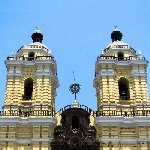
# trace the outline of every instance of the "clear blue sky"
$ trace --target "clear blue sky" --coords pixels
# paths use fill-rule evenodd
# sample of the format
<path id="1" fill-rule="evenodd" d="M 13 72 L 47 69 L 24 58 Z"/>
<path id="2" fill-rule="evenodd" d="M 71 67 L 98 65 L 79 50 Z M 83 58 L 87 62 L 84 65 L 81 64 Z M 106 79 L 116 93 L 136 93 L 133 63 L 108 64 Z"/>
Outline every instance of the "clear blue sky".
<path id="1" fill-rule="evenodd" d="M 58 75 L 60 86 L 57 90 L 56 105 L 57 110 L 68 104 L 72 104 L 74 97 L 69 91 L 69 87 L 73 82 L 73 70 L 75 71 L 76 81 L 82 85 L 80 93 L 76 96 L 79 102 L 88 106 L 95 110 L 96 108 L 96 104 L 95 89 L 93 88 L 94 70 L 95 62 L 97 57 L 101 52 L 101 50 L 107 46 L 111 42 L 110 35 L 116 24 L 124 35 L 122 40 L 130 44 L 136 51 L 141 50 L 146 59 L 150 60 L 150 0 L 71 0 L 4 0 L 6 1 L 0 0 L 0 106 L 3 106 L 6 81 L 6 71 L 4 63 L 3 63 L 7 56 L 14 52 L 16 55 L 16 51 L 23 45 L 31 43 L 31 35 L 37 26 L 39 27 L 44 35 L 44 39 L 43 43 L 47 45 L 51 50 L 57 62 L 58 68 Z M 148 85 L 150 85 L 150 74 L 149 72 L 150 68 L 148 68 Z"/>

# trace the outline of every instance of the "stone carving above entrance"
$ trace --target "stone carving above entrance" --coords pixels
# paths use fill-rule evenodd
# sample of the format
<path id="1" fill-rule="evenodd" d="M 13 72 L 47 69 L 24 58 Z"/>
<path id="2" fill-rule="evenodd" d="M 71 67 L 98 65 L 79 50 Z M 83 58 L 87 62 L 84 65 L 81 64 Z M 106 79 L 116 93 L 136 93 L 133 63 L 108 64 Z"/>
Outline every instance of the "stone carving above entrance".
<path id="1" fill-rule="evenodd" d="M 56 126 L 54 130 L 54 137 L 51 143 L 52 150 L 98 150 L 99 148 L 99 143 L 96 139 L 96 130 L 94 126 L 89 126 L 90 122 L 89 117 L 90 117 L 90 113 L 81 108 L 70 108 L 62 113 L 62 117 L 61 121 L 62 125 Z"/>

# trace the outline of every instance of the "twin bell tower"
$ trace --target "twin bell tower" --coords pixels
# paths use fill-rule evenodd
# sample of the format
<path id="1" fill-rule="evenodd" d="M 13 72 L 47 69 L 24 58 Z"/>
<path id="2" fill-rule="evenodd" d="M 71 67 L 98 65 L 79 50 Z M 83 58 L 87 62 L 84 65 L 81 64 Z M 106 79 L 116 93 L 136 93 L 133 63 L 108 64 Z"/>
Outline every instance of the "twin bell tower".
<path id="1" fill-rule="evenodd" d="M 22 46 L 15 55 L 11 54 L 5 61 L 7 71 L 5 101 L 4 100 L 3 110 L 0 114 L 0 145 L 3 150 L 150 150 L 150 105 L 148 100 L 147 75 L 147 70 L 148 60 L 145 59 L 140 51 L 138 53 L 128 44 L 122 41 L 122 37 L 123 35 L 117 27 L 112 31 L 111 36 L 112 41 L 101 53 L 97 58 L 95 65 L 95 75 L 93 85 L 96 90 L 97 105 L 97 109 L 94 111 L 86 106 L 80 105 L 76 100 L 73 105 L 68 105 L 60 111 L 56 112 L 55 105 L 56 90 L 59 85 L 57 74 L 57 64 L 49 48 L 42 43 L 43 35 L 37 27 L 32 36 L 33 43 Z M 75 83 L 70 86 L 70 91 L 75 94 L 80 90 L 80 85 Z"/>
<path id="2" fill-rule="evenodd" d="M 55 113 L 55 105 L 56 89 L 59 85 L 58 79 L 57 76 L 57 65 L 55 60 L 51 53 L 50 49 L 42 43 L 43 38 L 43 34 L 41 32 L 37 27 L 34 32 L 31 37 L 32 37 L 33 43 L 26 45 L 22 46 L 17 52 L 17 53 L 14 57 L 13 53 L 10 57 L 9 56 L 5 62 L 5 64 L 7 69 L 7 73 L 6 90 L 4 106 L 3 108 L 6 113 L 12 112 L 17 114 L 18 112 L 19 114 L 24 116 L 28 115 L 32 112 L 33 112 L 41 110 L 51 111 L 48 113 Z"/>

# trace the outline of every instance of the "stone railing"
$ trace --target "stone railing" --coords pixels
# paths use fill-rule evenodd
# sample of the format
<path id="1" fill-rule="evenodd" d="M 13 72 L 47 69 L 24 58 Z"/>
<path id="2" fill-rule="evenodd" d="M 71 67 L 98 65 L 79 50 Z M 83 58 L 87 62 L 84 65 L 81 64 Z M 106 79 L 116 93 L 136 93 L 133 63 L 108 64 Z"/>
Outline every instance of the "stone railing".
<path id="1" fill-rule="evenodd" d="M 138 60 L 138 57 L 128 56 L 130 57 L 122 57 L 108 56 L 101 56 L 103 55 L 99 56 L 98 55 L 97 60 L 111 60 L 124 61 L 134 60 Z M 145 57 L 142 57 L 142 60 L 145 60 Z"/>
<path id="2" fill-rule="evenodd" d="M 133 52 L 136 53 L 136 52 L 133 48 L 128 45 L 113 45 L 115 46 L 110 46 L 104 49 L 103 51 L 106 52 L 111 49 L 128 49 Z"/>
<path id="3" fill-rule="evenodd" d="M 150 117 L 150 105 L 144 105 L 128 106 L 123 105 L 117 106 L 117 105 L 115 106 L 107 105 L 105 106 L 99 109 L 101 110 L 97 111 L 96 112 L 96 116 L 116 116 L 131 117 L 137 116 Z"/>
<path id="4" fill-rule="evenodd" d="M 53 110 L 41 110 L 27 111 L 19 111 L 16 110 L 12 111 L 8 111 L 10 112 L 6 111 L 0 111 L 0 116 L 16 116 L 23 117 L 38 116 L 50 116 L 55 117 L 55 111 Z"/>
<path id="5" fill-rule="evenodd" d="M 55 58 L 52 56 L 43 56 L 29 57 L 22 57 L 24 56 L 19 57 L 15 57 L 11 56 L 12 57 L 7 57 L 7 60 L 23 60 L 27 61 L 40 60 L 52 60 Z"/>
<path id="6" fill-rule="evenodd" d="M 145 110 L 131 111 L 123 111 L 119 110 L 119 111 L 114 110 L 116 111 L 110 110 L 104 110 L 102 111 L 98 111 L 96 112 L 96 116 L 119 116 L 128 117 L 141 116 L 150 117 L 150 110 Z"/>
<path id="7" fill-rule="evenodd" d="M 47 52 L 49 51 L 49 49 L 43 45 L 40 44 L 39 46 L 38 44 L 36 45 L 32 44 L 34 45 L 21 46 L 17 51 L 17 53 L 21 50 L 25 48 L 26 49 L 41 49 Z"/>
<path id="8" fill-rule="evenodd" d="M 84 105 L 80 105 L 80 103 L 77 108 L 85 109 L 84 110 L 88 112 L 93 116 L 95 116 L 95 111 L 94 111 L 90 108 Z M 61 113 L 68 109 L 72 108 L 76 108 L 77 107 L 75 107 L 72 105 L 66 105 L 65 107 L 60 109 L 61 110 L 57 111 Z"/>
<path id="9" fill-rule="evenodd" d="M 17 108 L 15 106 L 13 109 L 13 106 L 9 106 L 9 110 L 7 106 L 7 111 L 3 110 L 5 111 L 0 111 L 0 116 L 16 116 L 23 117 L 38 116 L 50 116 L 55 117 L 55 109 L 53 108 L 47 107 L 46 109 L 44 106 L 40 105 L 38 107 L 39 110 L 33 110 L 38 108 L 32 108 L 32 105 L 31 107 L 27 107 L 21 106 Z M 47 110 L 44 110 L 45 109 Z"/>

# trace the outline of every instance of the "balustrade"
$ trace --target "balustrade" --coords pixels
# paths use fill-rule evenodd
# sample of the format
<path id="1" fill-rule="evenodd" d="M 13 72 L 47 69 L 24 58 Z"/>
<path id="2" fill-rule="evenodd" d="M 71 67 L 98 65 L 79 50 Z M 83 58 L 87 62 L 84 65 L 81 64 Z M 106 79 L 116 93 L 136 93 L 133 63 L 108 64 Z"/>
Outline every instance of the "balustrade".
<path id="1" fill-rule="evenodd" d="M 7 60 L 23 60 L 27 61 L 40 60 L 52 60 L 55 58 L 52 56 L 42 56 L 30 57 L 26 57 L 23 56 L 19 57 L 7 57 Z"/>
<path id="2" fill-rule="evenodd" d="M 55 117 L 55 110 L 54 109 L 44 110 L 32 110 L 34 111 L 30 110 L 24 110 L 18 109 L 20 110 L 12 110 L 4 111 L 0 111 L 0 116 L 16 116 L 23 117 L 38 116 L 50 116 Z"/>
<path id="3" fill-rule="evenodd" d="M 115 110 L 104 110 L 102 111 L 98 111 L 96 112 L 96 116 L 115 116 L 130 117 L 139 116 L 150 117 L 150 110 L 144 110 L 130 111 L 125 111 L 117 110 L 119 111 Z"/>
<path id="4" fill-rule="evenodd" d="M 138 56 L 134 57 L 133 56 L 125 57 L 120 57 L 110 56 L 106 56 L 100 55 L 102 56 L 98 56 L 97 59 L 98 60 L 110 60 L 123 61 L 135 60 L 139 60 Z M 145 57 L 142 57 L 142 60 L 146 60 Z"/>

